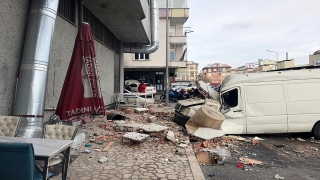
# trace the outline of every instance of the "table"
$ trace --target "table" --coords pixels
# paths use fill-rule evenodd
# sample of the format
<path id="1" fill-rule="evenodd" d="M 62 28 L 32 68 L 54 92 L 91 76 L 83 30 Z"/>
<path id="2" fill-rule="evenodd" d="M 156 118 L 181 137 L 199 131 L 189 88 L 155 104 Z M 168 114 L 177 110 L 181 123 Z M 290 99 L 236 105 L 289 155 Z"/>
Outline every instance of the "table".
<path id="1" fill-rule="evenodd" d="M 146 105 L 147 101 L 147 98 L 139 97 L 142 96 L 150 96 L 151 94 L 152 98 L 152 103 L 153 101 L 153 95 L 155 94 L 151 93 L 115 93 L 116 97 L 116 108 L 120 107 L 121 106 L 138 106 L 136 107 L 140 106 L 139 99 L 144 99 Z M 131 104 L 127 103 L 123 105 L 120 104 L 121 100 L 121 97 L 126 98 L 127 98 L 127 102 L 128 102 L 128 98 L 134 98 L 136 103 L 135 104 Z M 138 98 L 138 102 L 137 100 Z"/>
<path id="2" fill-rule="evenodd" d="M 43 176 L 43 180 L 47 180 L 48 166 L 49 160 L 53 157 L 57 155 L 61 152 L 63 151 L 66 153 L 63 153 L 65 158 L 64 163 L 62 166 L 62 179 L 64 180 L 68 179 L 67 178 L 68 167 L 69 163 L 71 146 L 73 142 L 73 140 L 64 140 L 50 139 L 32 138 L 10 137 L 2 136 L 4 137 L 0 137 L 0 142 L 11 142 L 28 143 L 32 143 L 33 145 L 36 160 L 42 160 L 45 162 L 42 174 Z"/>

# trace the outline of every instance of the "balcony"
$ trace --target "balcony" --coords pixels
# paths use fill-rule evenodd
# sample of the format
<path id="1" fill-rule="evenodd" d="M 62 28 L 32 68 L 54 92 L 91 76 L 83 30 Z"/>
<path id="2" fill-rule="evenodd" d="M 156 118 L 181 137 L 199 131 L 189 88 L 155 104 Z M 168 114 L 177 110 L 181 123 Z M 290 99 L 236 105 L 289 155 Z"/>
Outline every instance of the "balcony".
<path id="1" fill-rule="evenodd" d="M 169 64 L 170 67 L 179 68 L 185 68 L 186 66 L 186 61 L 170 61 Z"/>
<path id="2" fill-rule="evenodd" d="M 170 36 L 169 39 L 170 45 L 172 45 L 176 47 L 177 46 L 182 46 L 186 45 L 187 41 L 187 37 L 185 36 Z"/>

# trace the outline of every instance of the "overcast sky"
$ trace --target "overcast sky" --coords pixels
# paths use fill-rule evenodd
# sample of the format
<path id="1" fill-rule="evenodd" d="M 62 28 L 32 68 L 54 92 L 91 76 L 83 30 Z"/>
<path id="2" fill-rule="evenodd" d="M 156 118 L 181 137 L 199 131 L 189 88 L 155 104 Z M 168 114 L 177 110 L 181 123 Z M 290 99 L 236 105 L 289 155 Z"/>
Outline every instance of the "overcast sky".
<path id="1" fill-rule="evenodd" d="M 320 0 L 188 0 L 188 5 L 190 9 L 189 20 L 183 25 L 193 32 L 188 34 L 188 61 L 193 61 L 199 63 L 199 71 L 208 64 L 217 63 L 225 63 L 235 68 L 249 63 L 256 62 L 260 59 L 269 59 L 276 60 L 277 54 L 265 50 L 270 50 L 278 52 L 278 61 L 286 59 L 286 51 L 289 55 L 289 59 L 295 59 L 295 65 L 309 64 L 309 55 L 315 51 L 320 49 Z"/>

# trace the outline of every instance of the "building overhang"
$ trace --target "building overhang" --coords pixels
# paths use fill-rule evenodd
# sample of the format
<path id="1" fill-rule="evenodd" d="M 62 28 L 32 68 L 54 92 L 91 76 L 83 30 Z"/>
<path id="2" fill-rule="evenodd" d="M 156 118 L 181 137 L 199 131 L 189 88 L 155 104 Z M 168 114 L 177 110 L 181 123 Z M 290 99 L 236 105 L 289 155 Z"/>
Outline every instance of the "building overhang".
<path id="1" fill-rule="evenodd" d="M 118 39 L 124 43 L 149 44 L 150 42 L 146 28 L 143 23 L 142 20 L 146 18 L 146 14 L 149 14 L 149 6 L 142 4 L 141 0 L 129 0 L 131 1 L 125 0 L 84 0 L 83 4 L 87 8 L 115 35 Z"/>

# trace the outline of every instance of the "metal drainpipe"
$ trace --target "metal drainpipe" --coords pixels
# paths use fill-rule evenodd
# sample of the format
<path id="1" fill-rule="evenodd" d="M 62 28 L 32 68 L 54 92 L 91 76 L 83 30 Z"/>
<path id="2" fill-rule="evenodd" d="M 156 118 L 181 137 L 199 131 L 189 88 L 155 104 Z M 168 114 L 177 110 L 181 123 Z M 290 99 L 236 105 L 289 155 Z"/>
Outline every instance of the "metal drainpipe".
<path id="1" fill-rule="evenodd" d="M 50 52 L 52 41 L 59 0 L 32 0 L 28 18 L 28 22 L 25 39 L 19 74 L 19 79 L 17 87 L 13 111 L 13 115 L 22 117 L 18 132 L 18 136 L 23 137 L 42 137 L 42 130 L 44 115 L 45 96 L 46 92 L 47 78 L 47 74 L 49 62 Z"/>
<path id="2" fill-rule="evenodd" d="M 146 46 L 137 46 L 132 44 L 128 45 L 124 45 L 123 49 L 123 53 L 137 53 L 150 54 L 154 52 L 158 49 L 159 45 L 159 13 L 158 0 L 151 0 L 150 5 L 151 12 L 150 10 L 151 18 L 151 44 Z"/>

